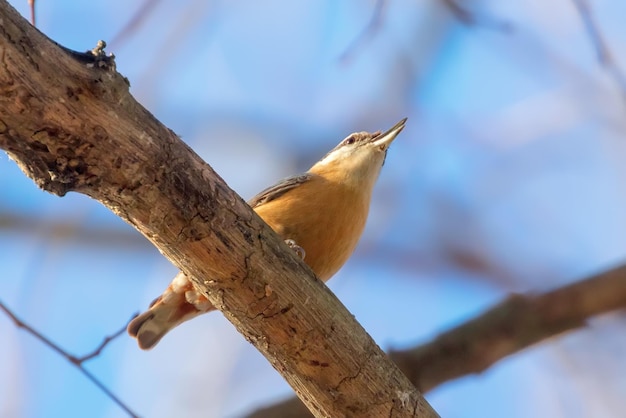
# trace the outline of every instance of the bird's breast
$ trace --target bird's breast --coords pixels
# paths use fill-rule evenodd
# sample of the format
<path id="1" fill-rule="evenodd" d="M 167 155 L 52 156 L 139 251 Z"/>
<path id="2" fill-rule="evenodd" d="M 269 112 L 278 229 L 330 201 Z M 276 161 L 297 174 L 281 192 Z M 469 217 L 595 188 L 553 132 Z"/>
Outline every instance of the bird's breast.
<path id="1" fill-rule="evenodd" d="M 317 176 L 312 180 L 290 191 L 279 198 L 259 206 L 254 210 L 284 239 L 292 239 L 306 251 L 305 261 L 313 270 L 320 279 L 326 281 L 340 269 L 354 251 L 365 225 L 369 207 L 369 193 L 365 194 L 330 182 Z"/>

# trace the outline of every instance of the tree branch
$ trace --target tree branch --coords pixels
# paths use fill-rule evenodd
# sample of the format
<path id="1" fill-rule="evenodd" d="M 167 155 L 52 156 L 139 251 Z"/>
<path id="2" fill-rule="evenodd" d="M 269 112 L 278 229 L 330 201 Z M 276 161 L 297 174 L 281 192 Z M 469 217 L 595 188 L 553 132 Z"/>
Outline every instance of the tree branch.
<path id="1" fill-rule="evenodd" d="M 61 196 L 70 191 L 83 193 L 101 202 L 147 237 L 161 252 L 186 273 L 208 298 L 269 361 L 277 369 L 316 416 L 435 417 L 436 413 L 323 283 L 315 278 L 311 271 L 251 209 L 244 201 L 225 185 L 221 178 L 172 132 L 162 125 L 129 94 L 127 81 L 110 66 L 89 65 L 56 45 L 22 19 L 4 0 L 0 0 L 0 130 L 0 147 L 43 189 Z"/>
<path id="2" fill-rule="evenodd" d="M 586 325 L 586 320 L 596 315 L 626 307 L 626 265 L 608 271 L 540 295 L 512 295 L 480 316 L 439 336 L 435 340 L 407 351 L 391 352 L 390 356 L 418 388 L 427 391 L 447 381 L 470 374 L 480 373 L 501 359 L 527 348 L 539 342 Z"/>
<path id="3" fill-rule="evenodd" d="M 599 62 L 613 79 L 619 88 L 623 99 L 626 100 L 626 76 L 621 70 L 616 62 L 612 53 L 602 33 L 602 32 L 593 15 L 587 0 L 572 0 L 575 7 L 580 16 L 589 37 L 591 43 L 595 51 Z"/>
<path id="4" fill-rule="evenodd" d="M 449 10 L 451 14 L 455 16 L 459 21 L 468 26 L 480 26 L 504 32 L 509 32 L 513 30 L 513 25 L 509 22 L 483 17 L 479 17 L 466 6 L 461 6 L 458 0 L 442 0 L 443 5 Z"/>
<path id="5" fill-rule="evenodd" d="M 348 62 L 352 57 L 365 43 L 375 36 L 381 25 L 384 18 L 383 14 L 386 3 L 386 0 L 376 0 L 373 12 L 369 22 L 359 35 L 358 35 L 340 56 L 339 61 L 344 64 Z"/>
<path id="6" fill-rule="evenodd" d="M 467 375 L 480 373 L 502 359 L 542 341 L 552 338 L 567 331 L 583 327 L 590 317 L 626 307 L 626 265 L 624 265 L 577 282 L 540 295 L 513 295 L 479 316 L 440 335 L 432 341 L 405 351 L 390 351 L 390 357 L 419 389 L 426 392 L 445 382 Z M 310 416 L 298 399 L 294 398 L 254 412 L 247 418 L 294 417 Z"/>
<path id="7" fill-rule="evenodd" d="M 111 41 L 111 45 L 117 45 L 121 42 L 127 39 L 143 25 L 148 17 L 151 15 L 162 0 L 145 0 L 128 22 L 116 33 Z"/>
<path id="8" fill-rule="evenodd" d="M 5 305 L 0 300 L 0 310 L 4 311 L 11 319 L 17 327 L 23 329 L 54 351 L 66 359 L 80 370 L 82 374 L 86 377 L 104 393 L 108 397 L 128 414 L 131 418 L 138 418 L 138 416 L 96 377 L 83 366 L 84 362 L 98 356 L 107 345 L 125 331 L 126 327 L 124 327 L 113 335 L 106 337 L 100 345 L 92 352 L 84 356 L 80 357 L 73 356 L 32 327 L 19 318 Z"/>

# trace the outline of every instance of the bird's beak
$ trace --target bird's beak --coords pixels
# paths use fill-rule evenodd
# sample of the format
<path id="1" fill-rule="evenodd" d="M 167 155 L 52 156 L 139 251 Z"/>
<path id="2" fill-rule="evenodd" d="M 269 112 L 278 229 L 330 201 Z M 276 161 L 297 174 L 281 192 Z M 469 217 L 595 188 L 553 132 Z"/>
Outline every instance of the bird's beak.
<path id="1" fill-rule="evenodd" d="M 373 137 L 371 141 L 372 144 L 381 148 L 382 151 L 385 151 L 397 136 L 403 129 L 408 118 L 404 118 L 391 128 L 387 131 L 378 135 Z"/>

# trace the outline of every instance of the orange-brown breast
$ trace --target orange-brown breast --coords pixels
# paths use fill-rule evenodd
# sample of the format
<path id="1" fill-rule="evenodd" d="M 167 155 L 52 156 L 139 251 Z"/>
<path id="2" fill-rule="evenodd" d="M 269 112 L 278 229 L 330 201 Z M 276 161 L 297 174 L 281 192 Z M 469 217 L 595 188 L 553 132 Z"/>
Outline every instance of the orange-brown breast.
<path id="1" fill-rule="evenodd" d="M 284 239 L 292 239 L 307 252 L 304 261 L 308 264 L 320 279 L 326 281 L 340 269 L 354 251 L 365 225 L 369 208 L 370 192 L 359 193 L 338 182 L 331 182 L 320 176 L 314 175 L 311 180 L 289 191 L 280 197 L 254 208 L 260 217 Z"/>

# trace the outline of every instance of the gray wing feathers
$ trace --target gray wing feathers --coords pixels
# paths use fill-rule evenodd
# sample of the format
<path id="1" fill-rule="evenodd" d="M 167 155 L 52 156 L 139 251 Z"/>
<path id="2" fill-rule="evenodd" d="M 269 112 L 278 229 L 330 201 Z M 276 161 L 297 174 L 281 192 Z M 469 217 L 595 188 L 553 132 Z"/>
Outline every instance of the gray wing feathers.
<path id="1" fill-rule="evenodd" d="M 276 184 L 264 190 L 248 201 L 248 204 L 253 208 L 259 206 L 275 199 L 283 195 L 289 191 L 310 180 L 313 175 L 309 173 L 289 177 L 280 181 Z"/>

